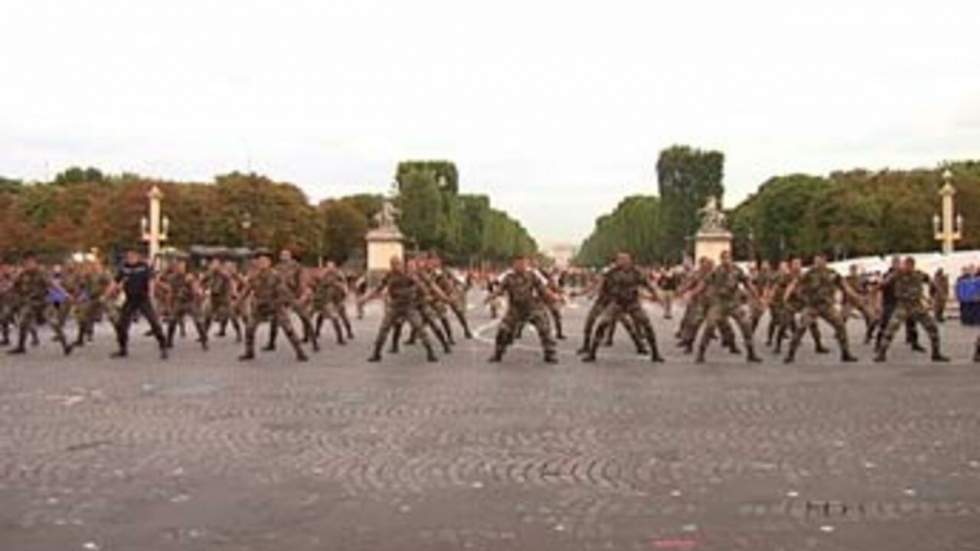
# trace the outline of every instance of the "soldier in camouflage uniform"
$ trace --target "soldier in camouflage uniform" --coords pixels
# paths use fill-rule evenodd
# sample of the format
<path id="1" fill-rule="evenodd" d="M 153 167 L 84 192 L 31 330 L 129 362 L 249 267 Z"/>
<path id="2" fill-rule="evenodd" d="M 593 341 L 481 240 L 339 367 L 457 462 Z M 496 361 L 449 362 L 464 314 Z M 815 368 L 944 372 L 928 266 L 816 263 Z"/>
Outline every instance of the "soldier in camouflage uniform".
<path id="1" fill-rule="evenodd" d="M 271 258 L 267 255 L 261 255 L 256 259 L 254 271 L 249 274 L 241 296 L 242 300 L 249 302 L 247 309 L 249 316 L 246 321 L 245 332 L 245 352 L 238 359 L 244 361 L 253 360 L 256 331 L 260 323 L 266 322 L 282 328 L 288 340 L 293 347 L 298 361 L 304 362 L 308 360 L 290 320 L 289 309 L 293 301 L 293 294 L 280 272 L 271 267 Z"/>
<path id="2" fill-rule="evenodd" d="M 498 297 L 506 294 L 508 301 L 507 310 L 499 326 L 495 340 L 495 350 L 489 362 L 500 362 L 506 350 L 513 341 L 518 327 L 526 322 L 534 326 L 539 336 L 544 354 L 544 362 L 557 364 L 556 345 L 551 333 L 548 311 L 545 306 L 545 301 L 552 297 L 546 282 L 542 277 L 530 268 L 528 257 L 520 256 L 514 259 L 512 269 L 502 274 L 499 280 L 499 289 L 485 299 L 488 303 Z"/>
<path id="3" fill-rule="evenodd" d="M 720 264 L 700 283 L 701 289 L 695 292 L 707 292 L 708 307 L 702 335 L 699 341 L 696 362 L 702 364 L 705 360 L 705 352 L 716 331 L 726 318 L 732 318 L 739 327 L 743 337 L 747 362 L 760 362 L 761 360 L 756 354 L 754 346 L 750 314 L 740 307 L 739 294 L 743 288 L 750 293 L 752 300 L 759 300 L 758 294 L 746 275 L 732 262 L 730 252 L 722 252 Z"/>
<path id="4" fill-rule="evenodd" d="M 888 348 L 896 332 L 908 319 L 922 325 L 928 334 L 931 346 L 932 360 L 936 362 L 948 362 L 948 358 L 941 354 L 938 328 L 929 310 L 924 303 L 923 287 L 932 285 L 931 278 L 925 273 L 916 269 L 914 257 L 907 257 L 902 263 L 901 267 L 889 275 L 885 284 L 893 284 L 896 302 L 895 309 L 878 346 L 874 360 L 878 362 L 885 361 Z"/>
<path id="5" fill-rule="evenodd" d="M 430 259 L 430 267 L 434 281 L 450 300 L 445 304 L 452 312 L 463 329 L 465 339 L 472 339 L 473 337 L 466 318 L 466 295 L 467 287 L 465 282 L 459 280 L 454 274 L 444 267 L 440 257 L 433 255 Z M 446 326 L 447 336 L 452 337 L 448 322 Z"/>
<path id="6" fill-rule="evenodd" d="M 611 299 L 606 281 L 604 276 L 614 268 L 610 266 L 603 270 L 594 280 L 591 284 L 581 291 L 569 294 L 573 298 L 595 294 L 595 297 L 586 317 L 583 330 L 583 343 L 576 353 L 580 355 L 588 354 L 592 347 L 595 325 L 610 303 Z M 638 354 L 645 355 L 650 353 L 645 344 L 638 336 L 631 318 L 620 314 L 618 319 L 619 323 L 623 324 L 635 345 Z M 610 328 L 609 334 L 613 333 Z"/>
<path id="7" fill-rule="evenodd" d="M 563 301 L 563 292 L 556 278 L 538 266 L 532 260 L 532 269 L 536 271 L 547 283 L 551 298 L 545 300 L 544 304 L 550 315 L 555 328 L 555 338 L 559 340 L 566 340 L 563 331 L 563 322 L 561 308 Z"/>
<path id="8" fill-rule="evenodd" d="M 280 252 L 280 260 L 276 267 L 283 279 L 289 292 L 289 309 L 300 319 L 303 330 L 303 341 L 311 343 L 314 351 L 319 351 L 319 345 L 315 335 L 313 323 L 307 307 L 308 297 L 308 286 L 303 268 L 292 256 L 291 251 L 285 249 Z M 268 344 L 262 349 L 266 351 L 275 350 L 278 331 L 278 322 L 274 319 L 271 326 Z"/>
<path id="9" fill-rule="evenodd" d="M 870 334 L 873 330 L 874 323 L 876 319 L 868 305 L 868 295 L 866 285 L 858 269 L 858 265 L 850 265 L 848 275 L 843 278 L 847 285 L 855 294 L 857 298 L 856 300 L 846 293 L 842 294 L 841 301 L 841 316 L 845 324 L 849 321 L 856 309 L 860 313 L 865 322 L 866 333 Z"/>
<path id="10" fill-rule="evenodd" d="M 620 317 L 626 316 L 630 318 L 639 333 L 647 343 L 653 362 L 664 362 L 658 350 L 655 334 L 650 320 L 642 306 L 640 292 L 640 288 L 646 289 L 656 300 L 657 292 L 645 274 L 633 265 L 630 255 L 620 252 L 616 258 L 615 267 L 608 271 L 603 278 L 610 298 L 597 326 L 596 335 L 587 354 L 582 359 L 588 362 L 595 361 L 598 345 Z"/>
<path id="11" fill-rule="evenodd" d="M 826 354 L 831 351 L 823 346 L 821 334 L 815 321 L 807 327 L 799 324 L 796 318 L 806 306 L 805 298 L 799 285 L 789 293 L 790 286 L 801 279 L 803 275 L 802 263 L 800 259 L 792 259 L 789 264 L 788 272 L 779 278 L 774 287 L 772 293 L 773 304 L 778 304 L 773 314 L 776 319 L 776 340 L 774 352 L 780 354 L 783 340 L 788 336 L 791 341 L 798 328 L 802 327 L 810 332 L 815 345 L 815 353 L 820 354 Z"/>
<path id="12" fill-rule="evenodd" d="M 315 335 L 319 338 L 324 320 L 328 319 L 332 324 L 338 344 L 345 345 L 344 330 L 337 305 L 345 300 L 347 290 L 344 276 L 331 261 L 326 266 L 316 272 L 312 282 L 312 306 L 315 317 Z"/>
<path id="13" fill-rule="evenodd" d="M 206 314 L 204 320 L 205 333 L 209 335 L 212 322 L 217 322 L 219 326 L 218 337 L 224 337 L 226 333 L 226 327 L 229 322 L 232 326 L 236 335 L 236 342 L 241 342 L 241 327 L 234 311 L 237 289 L 235 281 L 227 265 L 216 259 L 212 261 L 209 271 L 202 280 L 202 284 L 208 295 Z"/>
<path id="14" fill-rule="evenodd" d="M 12 289 L 14 277 L 12 267 L 5 264 L 0 264 L 0 346 L 6 346 L 10 345 L 9 334 L 10 327 L 14 322 L 13 298 Z"/>
<path id="15" fill-rule="evenodd" d="M 841 276 L 827 266 L 826 258 L 822 255 L 816 255 L 813 267 L 795 281 L 791 283 L 786 291 L 786 297 L 793 295 L 798 290 L 804 304 L 799 323 L 795 329 L 785 362 L 792 363 L 803 336 L 808 327 L 816 323 L 817 319 L 823 319 L 832 326 L 840 347 L 842 362 L 854 362 L 858 360 L 851 353 L 845 324 L 835 306 L 837 290 L 841 291 L 853 301 L 861 300 Z"/>
<path id="16" fill-rule="evenodd" d="M 438 360 L 435 354 L 420 311 L 424 286 L 413 267 L 406 268 L 400 258 L 394 256 L 390 261 L 390 270 L 375 289 L 360 300 L 362 304 L 381 296 L 387 290 L 388 300 L 384 315 L 375 340 L 373 352 L 367 361 L 376 362 L 381 360 L 382 349 L 392 329 L 405 321 L 409 324 L 425 348 L 428 361 L 433 362 Z"/>
<path id="17" fill-rule="evenodd" d="M 183 323 L 185 317 L 190 317 L 198 333 L 198 340 L 203 350 L 208 350 L 208 334 L 199 308 L 201 294 L 196 279 L 188 273 L 186 261 L 178 260 L 163 283 L 167 287 L 169 300 L 169 315 L 166 334 L 168 347 L 173 349 L 175 333 L 179 323 Z"/>
<path id="18" fill-rule="evenodd" d="M 692 272 L 682 287 L 680 294 L 689 296 L 688 302 L 677 333 L 679 340 L 678 344 L 683 350 L 685 354 L 692 354 L 698 332 L 705 323 L 711 303 L 709 290 L 704 284 L 708 277 L 715 271 L 715 264 L 711 259 L 702 257 L 699 261 L 698 269 Z M 715 328 L 721 336 L 722 344 L 734 354 L 740 354 L 735 339 L 734 331 L 728 318 L 719 321 Z M 710 339 L 715 338 L 715 329 L 710 329 L 711 333 L 707 333 Z"/>
<path id="19" fill-rule="evenodd" d="M 108 316 L 113 324 L 117 322 L 111 313 L 106 296 L 112 285 L 112 277 L 98 260 L 90 262 L 86 265 L 83 278 L 82 291 L 76 306 L 76 316 L 78 327 L 78 334 L 74 346 L 83 346 L 86 340 L 91 341 L 94 336 L 94 328 L 97 321 L 104 316 Z"/>
<path id="20" fill-rule="evenodd" d="M 13 303 L 18 330 L 18 339 L 16 347 L 10 350 L 7 354 L 26 354 L 25 344 L 28 336 L 37 324 L 43 320 L 48 303 L 48 294 L 50 289 L 58 289 L 64 292 L 44 271 L 38 264 L 33 254 L 27 254 L 23 263 L 23 268 L 13 281 L 12 288 Z M 69 355 L 72 351 L 72 346 L 66 339 L 62 331 L 62 327 L 56 323 L 51 323 L 57 341 L 62 345 L 64 354 Z"/>

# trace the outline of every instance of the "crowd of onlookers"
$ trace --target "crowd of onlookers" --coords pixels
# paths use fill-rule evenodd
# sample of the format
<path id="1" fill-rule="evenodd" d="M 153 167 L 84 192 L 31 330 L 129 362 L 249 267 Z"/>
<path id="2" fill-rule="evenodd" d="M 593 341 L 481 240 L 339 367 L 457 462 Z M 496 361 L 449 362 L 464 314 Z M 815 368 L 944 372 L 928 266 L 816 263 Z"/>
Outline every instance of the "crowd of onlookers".
<path id="1" fill-rule="evenodd" d="M 957 279 L 955 287 L 955 295 L 960 306 L 961 322 L 965 325 L 980 325 L 980 266 L 972 265 L 963 268 L 961 275 Z"/>

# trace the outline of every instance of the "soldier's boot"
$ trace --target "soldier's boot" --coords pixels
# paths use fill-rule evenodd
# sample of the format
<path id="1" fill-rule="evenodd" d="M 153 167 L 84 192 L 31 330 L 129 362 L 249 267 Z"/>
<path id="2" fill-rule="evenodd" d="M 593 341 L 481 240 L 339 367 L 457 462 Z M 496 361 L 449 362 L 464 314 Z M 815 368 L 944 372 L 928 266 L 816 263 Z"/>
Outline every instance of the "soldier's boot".
<path id="1" fill-rule="evenodd" d="M 887 359 L 887 355 L 885 346 L 880 345 L 876 347 L 875 355 L 873 359 L 874 362 L 879 363 L 885 362 Z"/>
<path id="2" fill-rule="evenodd" d="M 745 343 L 746 353 L 746 361 L 749 363 L 761 363 L 762 359 L 758 356 L 752 343 Z"/>
<path id="3" fill-rule="evenodd" d="M 460 320 L 462 327 L 464 331 L 464 338 L 469 340 L 474 338 L 473 334 L 465 317 L 461 317 Z"/>
<path id="4" fill-rule="evenodd" d="M 313 335 L 317 338 L 321 337 L 322 328 L 324 321 L 324 316 L 318 313 L 314 322 L 314 328 Z M 304 342 L 308 342 L 308 338 L 304 338 Z"/>
<path id="5" fill-rule="evenodd" d="M 374 363 L 380 362 L 382 358 L 381 353 L 384 343 L 384 342 L 380 340 L 376 340 L 374 346 L 373 352 L 371 356 L 366 361 Z"/>
<path id="6" fill-rule="evenodd" d="M 18 343 L 16 347 L 6 352 L 9 355 L 21 355 L 26 353 L 26 347 L 25 347 L 27 335 L 25 331 L 20 331 L 18 338 Z"/>
<path id="7" fill-rule="evenodd" d="M 331 319 L 331 323 L 334 329 L 336 339 L 338 345 L 346 345 L 346 341 L 341 323 L 335 318 Z"/>
<path id="8" fill-rule="evenodd" d="M 110 358 L 115 359 L 126 358 L 128 355 L 128 351 L 126 348 L 122 348 L 110 354 Z"/>
<path id="9" fill-rule="evenodd" d="M 727 344 L 727 346 L 731 354 L 736 355 L 740 355 L 741 351 L 736 342 L 732 341 Z"/>
<path id="10" fill-rule="evenodd" d="M 236 343 L 242 343 L 242 330 L 240 324 L 236 318 L 231 318 L 230 322 L 234 330 L 236 335 L 236 340 L 235 338 Z"/>
<path id="11" fill-rule="evenodd" d="M 553 349 L 546 349 L 544 352 L 544 362 L 551 364 L 557 364 L 558 362 L 556 351 Z"/>
<path id="12" fill-rule="evenodd" d="M 209 349 L 209 345 L 208 332 L 201 323 L 195 322 L 196 327 L 199 337 L 199 343 L 201 344 L 202 350 L 206 351 Z"/>
<path id="13" fill-rule="evenodd" d="M 216 337 L 222 338 L 226 337 L 227 333 L 226 332 L 229 321 L 227 318 L 221 321 L 219 325 L 219 330 Z"/>
<path id="14" fill-rule="evenodd" d="M 32 328 L 30 331 L 31 341 L 31 346 L 33 347 L 37 347 L 40 343 L 38 335 L 36 328 Z"/>
<path id="15" fill-rule="evenodd" d="M 795 362 L 795 357 L 799 344 L 795 336 L 794 339 L 790 342 L 789 347 L 787 354 L 783 360 L 785 364 L 791 364 Z"/>
<path id="16" fill-rule="evenodd" d="M 0 323 L 0 347 L 4 347 L 10 345 L 9 334 L 9 326 L 5 323 Z"/>
<path id="17" fill-rule="evenodd" d="M 596 362 L 597 356 L 598 347 L 603 344 L 606 339 L 606 334 L 607 330 L 611 332 L 611 330 L 609 326 L 605 324 L 600 324 L 596 331 L 596 333 L 592 339 L 589 348 L 583 356 L 581 361 L 588 363 Z"/>
<path id="18" fill-rule="evenodd" d="M 243 354 L 238 357 L 238 361 L 247 361 L 255 359 L 254 343 L 246 341 L 245 350 Z"/>
<path id="19" fill-rule="evenodd" d="M 402 324 L 400 323 L 395 325 L 392 331 L 391 336 L 391 340 L 389 352 L 393 354 L 399 353 L 399 349 L 401 342 Z"/>
<path id="20" fill-rule="evenodd" d="M 973 357 L 973 362 L 978 363 L 980 363 L 980 339 L 978 339 L 975 346 L 975 349 Z"/>
<path id="21" fill-rule="evenodd" d="M 874 337 L 875 331 L 878 325 L 877 320 L 871 322 L 867 325 L 864 342 L 866 345 L 871 343 Z"/>
<path id="22" fill-rule="evenodd" d="M 446 336 L 447 342 L 451 345 L 455 345 L 456 343 L 453 336 L 450 324 L 447 318 L 443 317 L 440 320 L 441 325 Z"/>
<path id="23" fill-rule="evenodd" d="M 270 324 L 270 328 L 269 339 L 267 345 L 261 349 L 267 352 L 276 350 L 276 342 L 278 334 L 279 329 L 278 325 L 274 320 Z"/>
<path id="24" fill-rule="evenodd" d="M 853 363 L 858 361 L 858 358 L 854 356 L 848 348 L 843 348 L 841 354 L 841 362 L 848 363 Z"/>
<path id="25" fill-rule="evenodd" d="M 423 343 L 426 351 L 426 358 L 428 362 L 433 363 L 438 361 L 438 358 L 435 353 L 431 344 L 427 343 Z"/>
<path id="26" fill-rule="evenodd" d="M 931 346 L 931 361 L 935 363 L 946 363 L 950 361 L 948 357 L 942 354 L 940 344 L 938 338 L 936 339 L 932 339 Z"/>
<path id="27" fill-rule="evenodd" d="M 785 326 L 780 326 L 777 331 L 776 342 L 773 351 L 777 355 L 781 353 L 783 341 L 785 340 L 787 331 Z"/>
<path id="28" fill-rule="evenodd" d="M 616 330 L 618 324 L 614 323 L 609 326 L 608 332 L 604 339 L 597 339 L 602 343 L 604 347 L 612 347 L 614 342 L 614 337 Z"/>
<path id="29" fill-rule="evenodd" d="M 659 352 L 658 346 L 655 338 L 651 337 L 648 341 L 648 345 L 650 357 L 652 362 L 658 363 L 662 363 L 665 361 Z"/>
<path id="30" fill-rule="evenodd" d="M 581 355 L 588 353 L 591 347 L 591 340 L 590 336 L 586 333 L 582 346 L 576 350 L 576 354 Z"/>
<path id="31" fill-rule="evenodd" d="M 78 329 L 77 336 L 72 346 L 79 347 L 84 347 L 85 343 L 86 327 L 84 323 L 80 323 Z"/>
<path id="32" fill-rule="evenodd" d="M 450 343 L 446 336 L 438 326 L 432 323 L 433 328 L 433 332 L 439 341 L 443 348 L 445 354 L 449 354 L 452 352 Z"/>
<path id="33" fill-rule="evenodd" d="M 173 348 L 174 344 L 174 338 L 177 327 L 177 322 L 173 321 L 168 324 L 166 336 L 166 346 L 169 348 Z M 152 329 L 151 332 L 152 335 Z"/>
<path id="34" fill-rule="evenodd" d="M 556 329 L 556 338 L 559 340 L 566 340 L 566 336 L 564 335 L 563 330 L 562 320 L 560 316 L 555 316 L 554 318 Z"/>
<path id="35" fill-rule="evenodd" d="M 767 347 L 772 347 L 774 343 L 775 336 L 776 330 L 776 324 L 770 319 L 767 330 L 767 339 L 765 345 Z"/>
<path id="36" fill-rule="evenodd" d="M 912 351 L 921 353 L 926 352 L 925 348 L 921 346 L 918 341 L 913 341 L 909 343 Z"/>
<path id="37" fill-rule="evenodd" d="M 830 350 L 824 346 L 821 340 L 815 340 L 815 354 L 829 354 Z"/>
<path id="38" fill-rule="evenodd" d="M 495 343 L 493 355 L 487 361 L 491 363 L 497 363 L 502 360 L 508 341 L 507 335 L 498 330 L 498 332 L 495 338 Z"/>

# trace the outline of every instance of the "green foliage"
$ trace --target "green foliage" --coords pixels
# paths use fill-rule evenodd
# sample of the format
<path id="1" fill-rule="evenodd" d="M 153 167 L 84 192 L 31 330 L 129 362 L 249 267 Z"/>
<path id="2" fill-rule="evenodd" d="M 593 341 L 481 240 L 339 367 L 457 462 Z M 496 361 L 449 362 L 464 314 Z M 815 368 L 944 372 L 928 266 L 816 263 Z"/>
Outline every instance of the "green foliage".
<path id="1" fill-rule="evenodd" d="M 931 221 L 933 214 L 939 212 L 940 202 L 938 191 L 942 184 L 940 170 L 883 171 L 875 173 L 863 170 L 833 173 L 827 178 L 799 174 L 772 178 L 731 213 L 731 227 L 737 242 L 746 243 L 751 230 L 760 257 L 774 260 L 794 256 L 808 257 L 818 252 L 830 255 L 860 256 L 883 254 L 899 251 L 915 252 L 936 250 Z M 957 211 L 965 214 L 967 222 L 960 248 L 975 248 L 980 245 L 980 225 L 967 214 L 980 208 L 980 171 L 976 162 L 953 164 Z"/>
<path id="2" fill-rule="evenodd" d="M 99 169 L 92 167 L 85 168 L 77 167 L 71 167 L 56 175 L 53 183 L 57 185 L 65 185 L 101 182 L 105 181 L 105 175 Z"/>
<path id="3" fill-rule="evenodd" d="M 661 202 L 661 235 L 664 245 L 663 256 L 673 261 L 681 260 L 687 247 L 688 239 L 696 233 L 699 223 L 698 212 L 705 204 L 708 198 L 713 196 L 721 199 L 724 193 L 723 180 L 724 155 L 717 151 L 706 151 L 685 146 L 673 146 L 661 152 L 657 164 L 658 185 Z"/>
<path id="4" fill-rule="evenodd" d="M 579 264 L 589 266 L 601 266 L 609 263 L 618 252 L 628 252 L 638 263 L 649 264 L 659 261 L 664 254 L 664 243 L 660 236 L 662 229 L 661 221 L 662 207 L 660 199 L 654 196 L 637 195 L 628 197 L 621 201 L 613 212 L 597 219 L 595 229 L 582 245 L 575 260 Z"/>
<path id="5" fill-rule="evenodd" d="M 349 259 L 358 255 L 364 246 L 364 238 L 369 226 L 368 222 L 369 218 L 359 207 L 364 205 L 356 199 L 350 197 L 339 199 L 329 199 L 320 203 L 318 209 L 323 222 L 323 256 L 338 263 L 344 263 Z"/>

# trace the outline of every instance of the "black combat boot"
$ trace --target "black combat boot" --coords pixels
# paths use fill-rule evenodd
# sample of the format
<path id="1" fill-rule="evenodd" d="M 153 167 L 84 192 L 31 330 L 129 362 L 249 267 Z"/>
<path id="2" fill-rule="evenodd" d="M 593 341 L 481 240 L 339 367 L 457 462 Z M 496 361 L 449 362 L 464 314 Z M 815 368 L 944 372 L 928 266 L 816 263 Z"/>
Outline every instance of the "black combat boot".
<path id="1" fill-rule="evenodd" d="M 433 363 L 438 361 L 438 358 L 435 353 L 431 345 L 425 344 L 426 354 L 426 358 L 428 362 Z"/>
<path id="2" fill-rule="evenodd" d="M 947 363 L 951 360 L 946 356 L 941 353 L 939 343 L 934 341 L 932 348 L 931 361 L 935 363 Z"/>
<path id="3" fill-rule="evenodd" d="M 978 363 L 980 363 L 980 341 L 979 339 L 975 347 L 975 351 L 973 357 L 973 362 Z"/>
<path id="4" fill-rule="evenodd" d="M 923 353 L 926 352 L 926 349 L 920 345 L 917 341 L 914 341 L 909 343 L 912 351 L 917 352 Z"/>
<path id="5" fill-rule="evenodd" d="M 829 354 L 831 351 L 827 348 L 820 342 L 818 341 L 815 346 L 815 353 L 823 355 L 824 354 Z"/>
<path id="6" fill-rule="evenodd" d="M 276 350 L 276 342 L 278 334 L 278 325 L 274 320 L 271 324 L 269 338 L 268 342 L 266 346 L 262 348 L 263 351 L 268 352 Z"/>
<path id="7" fill-rule="evenodd" d="M 26 354 L 26 346 L 25 348 L 27 334 L 21 333 L 18 338 L 18 343 L 16 347 L 12 349 L 7 352 L 8 355 L 19 355 Z"/>
<path id="8" fill-rule="evenodd" d="M 876 351 L 876 353 L 873 359 L 874 362 L 879 363 L 885 362 L 887 358 L 886 352 L 884 347 L 879 346 Z"/>
<path id="9" fill-rule="evenodd" d="M 762 359 L 757 355 L 755 351 L 754 346 L 750 345 L 747 345 L 746 348 L 747 351 L 746 360 L 749 363 L 761 363 Z"/>
<path id="10" fill-rule="evenodd" d="M 502 360 L 508 341 L 507 335 L 499 331 L 498 332 L 495 338 L 494 354 L 487 361 L 491 363 L 497 363 Z"/>
<path id="11" fill-rule="evenodd" d="M 555 350 L 546 350 L 544 353 L 544 362 L 550 364 L 557 364 L 558 362 L 557 356 Z"/>
<path id="12" fill-rule="evenodd" d="M 850 363 L 857 362 L 858 358 L 851 354 L 850 350 L 843 350 L 841 354 L 841 362 Z"/>
<path id="13" fill-rule="evenodd" d="M 791 364 L 795 362 L 796 347 L 791 343 L 788 351 L 783 361 L 784 364 Z"/>
<path id="14" fill-rule="evenodd" d="M 376 363 L 381 361 L 382 356 L 381 355 L 381 350 L 384 344 L 383 342 L 376 341 L 372 355 L 366 360 L 369 362 Z"/>
<path id="15" fill-rule="evenodd" d="M 122 348 L 114 352 L 110 355 L 110 358 L 115 359 L 125 358 L 128 356 L 128 352 L 126 348 Z"/>

